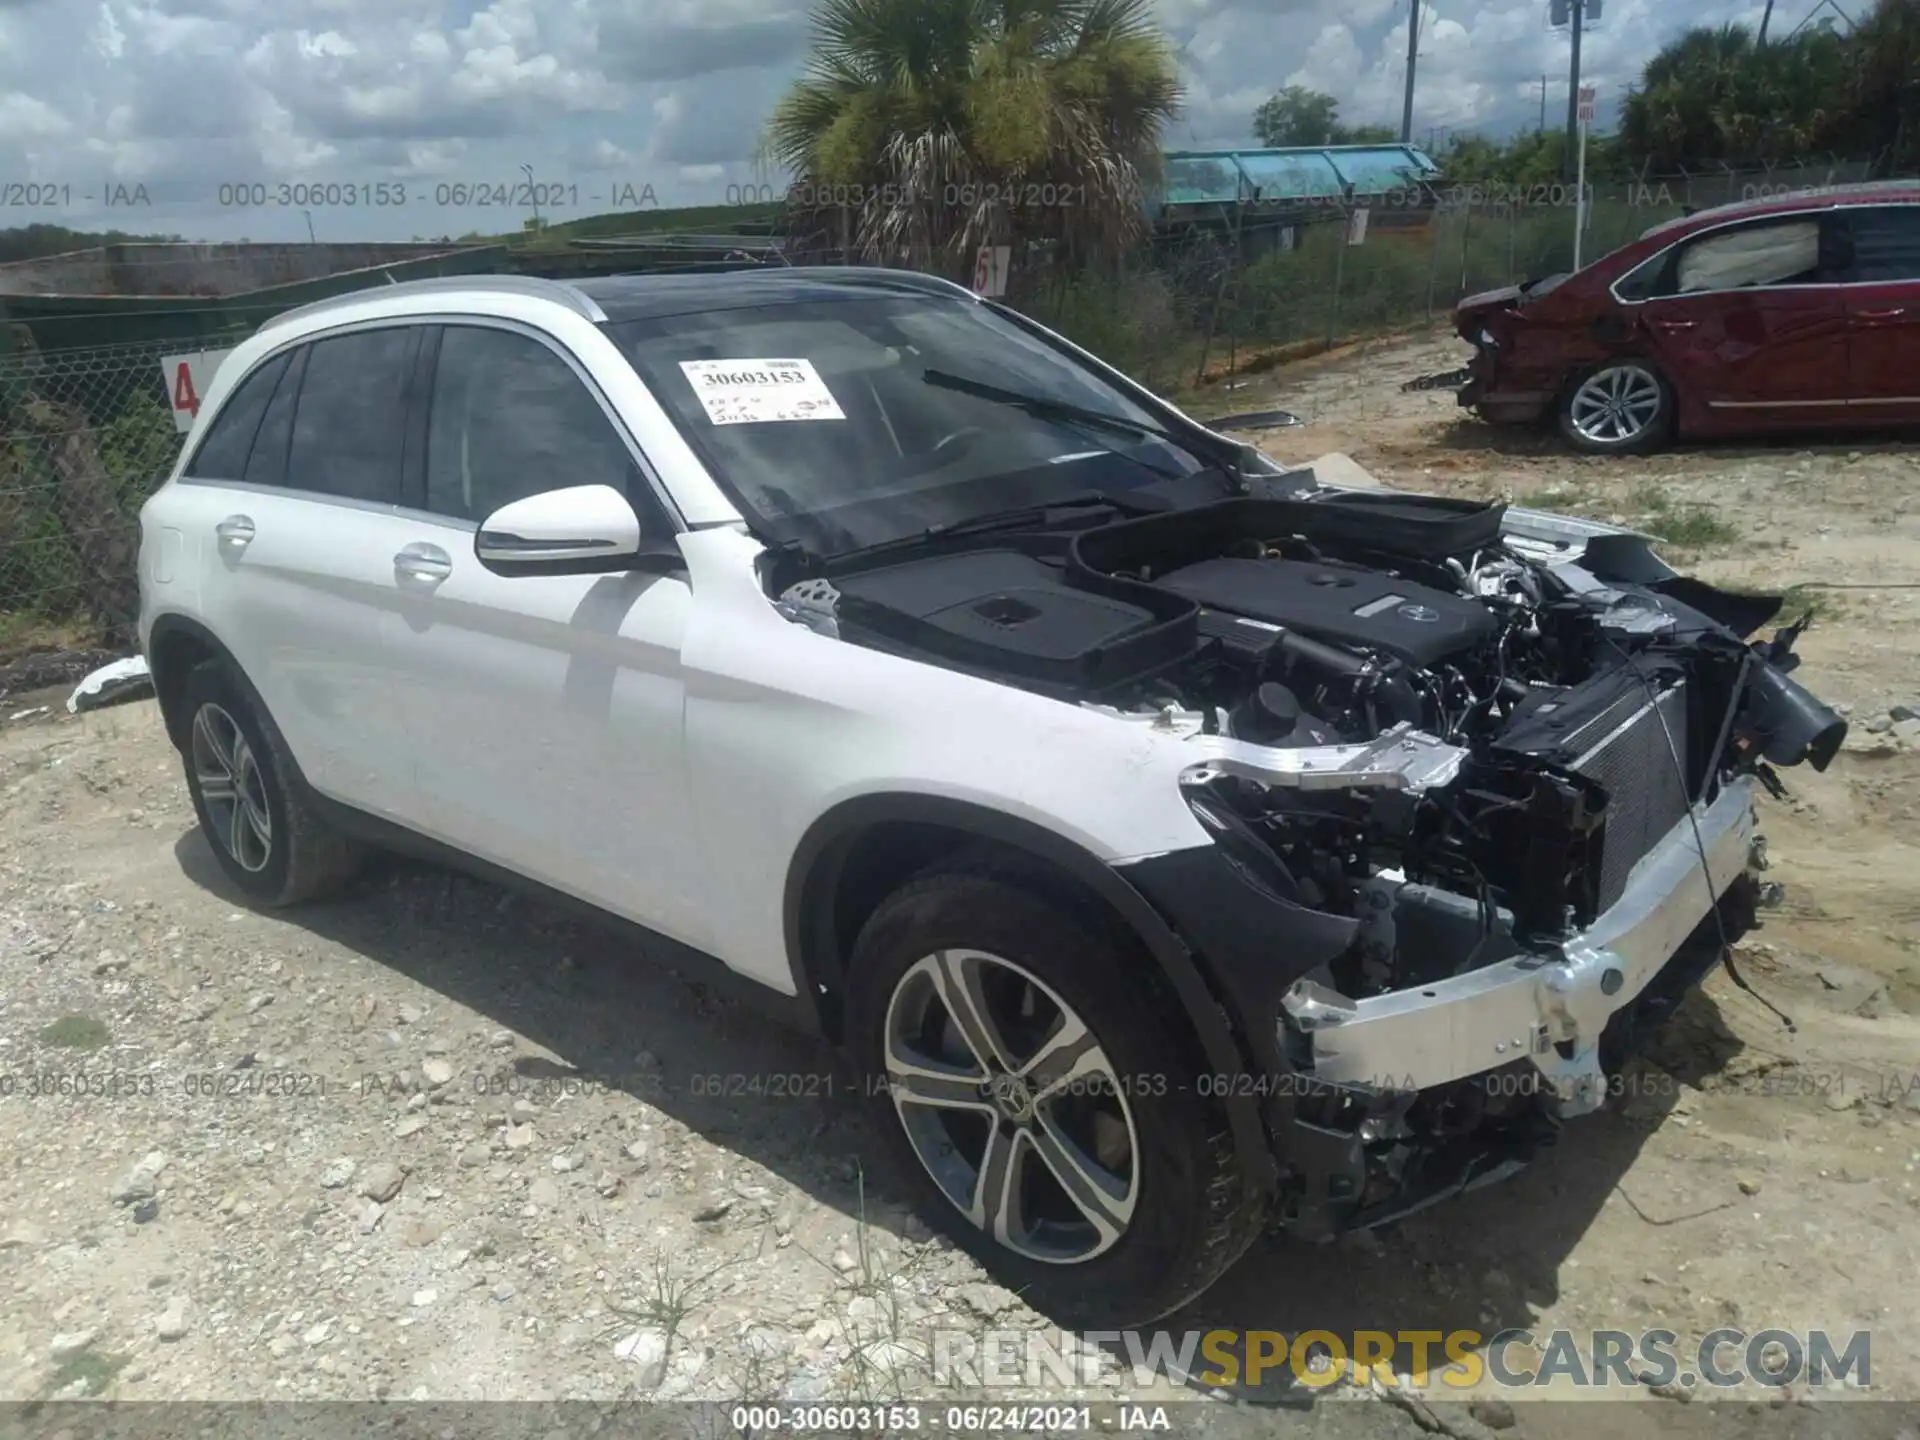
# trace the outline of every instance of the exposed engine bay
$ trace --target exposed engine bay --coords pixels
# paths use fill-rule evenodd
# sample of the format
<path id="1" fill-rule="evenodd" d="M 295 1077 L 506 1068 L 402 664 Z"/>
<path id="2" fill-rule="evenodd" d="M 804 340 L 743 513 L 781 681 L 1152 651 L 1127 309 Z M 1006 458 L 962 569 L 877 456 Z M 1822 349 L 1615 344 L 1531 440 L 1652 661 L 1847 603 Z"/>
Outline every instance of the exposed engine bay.
<path id="1" fill-rule="evenodd" d="M 1315 1016 L 1502 966 L 1561 954 L 1623 898 L 1641 861 L 1656 859 L 1742 775 L 1779 794 L 1772 765 L 1829 764 L 1847 724 L 1789 677 L 1802 622 L 1754 642 L 1782 601 L 1727 593 L 1674 573 L 1637 534 L 1601 533 L 1530 512 L 1389 492 L 1318 491 L 1303 498 L 1239 498 L 1056 529 L 941 537 L 775 588 L 788 618 L 851 641 L 1038 691 L 1178 735 L 1226 736 L 1264 760 L 1195 765 L 1183 781 L 1187 803 L 1233 871 L 1268 901 L 1272 961 L 1241 977 L 1240 1011 L 1282 1016 L 1265 1068 L 1315 1076 Z M 1512 1041 L 1512 1061 L 1436 1085 L 1392 1077 L 1360 1087 L 1315 1082 L 1286 1103 L 1295 1168 L 1285 1222 L 1308 1235 L 1379 1222 L 1523 1164 L 1564 1118 L 1598 1106 L 1597 1071 L 1612 1071 L 1754 919 L 1765 889 L 1748 877 L 1724 892 L 1663 971 L 1608 1023 L 1597 1054 L 1544 1033 Z"/>
<path id="2" fill-rule="evenodd" d="M 1420 949 L 1443 965 L 1486 963 L 1493 930 L 1520 941 L 1566 934 L 1608 907 L 1640 855 L 1733 771 L 1808 760 L 1823 769 L 1845 735 L 1845 722 L 1788 678 L 1797 628 L 1757 645 L 1747 639 L 1779 613 L 1778 599 L 1725 594 L 1669 571 L 1636 535 L 1601 535 L 1572 550 L 1513 538 L 1503 507 L 1389 492 L 1322 492 L 1305 499 L 1244 497 L 1069 529 L 956 537 L 788 586 L 780 600 L 790 615 L 851 641 L 947 665 L 1188 733 L 1218 734 L 1269 748 L 1350 746 L 1401 733 L 1465 750 L 1457 775 L 1418 793 L 1280 784 L 1220 774 L 1188 798 L 1219 844 L 1275 894 L 1316 911 L 1361 917 L 1383 871 L 1405 887 L 1469 898 L 1474 945 Z M 1349 995 L 1414 982 L 1403 964 L 1337 977 Z"/>

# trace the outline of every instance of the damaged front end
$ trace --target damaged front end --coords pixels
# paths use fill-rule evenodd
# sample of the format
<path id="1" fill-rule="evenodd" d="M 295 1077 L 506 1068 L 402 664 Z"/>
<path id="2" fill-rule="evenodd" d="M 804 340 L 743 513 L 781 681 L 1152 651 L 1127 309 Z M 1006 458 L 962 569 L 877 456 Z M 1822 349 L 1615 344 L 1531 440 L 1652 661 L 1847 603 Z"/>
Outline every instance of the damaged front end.
<path id="1" fill-rule="evenodd" d="M 1195 954 L 1241 1033 L 1250 1073 L 1209 1082 L 1262 1108 L 1286 1169 L 1285 1218 L 1305 1234 L 1371 1224 L 1496 1176 L 1524 1161 L 1566 1118 L 1596 1109 L 1642 1021 L 1657 1020 L 1755 921 L 1754 787 L 1778 787 L 1772 767 L 1829 763 L 1847 727 L 1791 678 L 1798 625 L 1756 642 L 1782 602 L 1722 592 L 1669 570 L 1641 536 L 1560 516 L 1387 491 L 1272 492 L 939 540 L 907 554 L 855 560 L 777 591 L 790 617 L 848 641 L 962 669 L 1142 726 L 1193 757 L 1178 768 L 1182 797 L 1210 841 L 1124 862 L 1119 870 Z"/>
<path id="2" fill-rule="evenodd" d="M 1535 578 L 1551 577 L 1535 615 L 1560 605 L 1567 683 L 1525 680 L 1479 723 L 1454 725 L 1445 740 L 1402 721 L 1367 742 L 1263 750 L 1230 745 L 1184 772 L 1183 791 L 1222 861 L 1266 908 L 1266 953 L 1232 964 L 1222 983 L 1241 1015 L 1272 1014 L 1273 1046 L 1255 1045 L 1273 1078 L 1257 1084 L 1288 1169 L 1282 1220 L 1306 1237 L 1377 1224 L 1510 1174 L 1556 1137 L 1562 1121 L 1601 1108 L 1634 1048 L 1750 927 L 1775 888 L 1760 885 L 1765 848 L 1755 829 L 1754 789 L 1781 790 L 1774 766 L 1828 765 L 1845 735 L 1845 722 L 1791 679 L 1798 625 L 1756 643 L 1748 638 L 1777 614 L 1779 602 L 1722 593 L 1667 571 L 1636 536 L 1559 534 L 1551 517 L 1512 516 L 1514 554 L 1536 545 Z M 1146 886 L 1209 957 L 1252 955 L 1243 936 L 1226 940 L 1149 865 Z M 1215 907 L 1258 908 L 1215 894 Z"/>

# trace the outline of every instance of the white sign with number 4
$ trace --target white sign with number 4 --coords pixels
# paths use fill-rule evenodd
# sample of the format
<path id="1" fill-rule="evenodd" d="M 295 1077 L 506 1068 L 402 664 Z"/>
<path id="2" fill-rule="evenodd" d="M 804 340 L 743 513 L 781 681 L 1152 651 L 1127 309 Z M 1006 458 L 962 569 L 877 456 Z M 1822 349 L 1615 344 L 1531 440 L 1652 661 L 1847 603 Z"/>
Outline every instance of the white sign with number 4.
<path id="1" fill-rule="evenodd" d="M 220 365 L 231 348 L 166 356 L 161 359 L 162 376 L 178 432 L 184 434 L 190 430 Z"/>

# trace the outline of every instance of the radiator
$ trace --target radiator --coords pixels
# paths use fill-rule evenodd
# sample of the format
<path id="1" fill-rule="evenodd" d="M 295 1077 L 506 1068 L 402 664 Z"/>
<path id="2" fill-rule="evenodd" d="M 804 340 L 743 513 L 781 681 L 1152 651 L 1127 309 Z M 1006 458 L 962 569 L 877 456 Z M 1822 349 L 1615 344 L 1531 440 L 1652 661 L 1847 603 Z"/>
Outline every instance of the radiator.
<path id="1" fill-rule="evenodd" d="M 1598 899 L 1602 912 L 1620 898 L 1634 865 L 1672 828 L 1683 821 L 1689 808 L 1685 771 L 1688 752 L 1686 684 L 1683 680 L 1651 699 L 1643 689 L 1626 695 L 1588 722 L 1565 743 L 1577 757 L 1569 768 L 1601 785 L 1608 796 Z"/>

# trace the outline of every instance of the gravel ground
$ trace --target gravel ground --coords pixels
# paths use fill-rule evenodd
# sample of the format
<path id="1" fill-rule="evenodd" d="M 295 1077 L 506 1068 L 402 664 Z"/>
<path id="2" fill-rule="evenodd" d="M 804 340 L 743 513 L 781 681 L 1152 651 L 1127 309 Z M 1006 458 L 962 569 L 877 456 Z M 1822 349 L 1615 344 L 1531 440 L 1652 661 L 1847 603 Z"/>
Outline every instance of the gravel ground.
<path id="1" fill-rule="evenodd" d="M 1 1396 L 148 1399 L 928 1399 L 931 1332 L 1047 1324 L 903 1211 L 887 1182 L 862 1170 L 869 1142 L 823 1051 L 633 955 L 631 945 L 476 881 L 397 862 L 376 867 L 349 898 L 271 916 L 239 906 L 196 831 L 177 763 L 148 701 L 0 724 L 0 1074 Z M 1826 776 L 1792 772 L 1793 797 L 1762 814 L 1787 903 L 1740 952 L 1743 974 L 1796 1022 L 1792 1030 L 1718 973 L 1684 1009 L 1625 1107 L 1571 1126 L 1559 1148 L 1526 1174 L 1373 1235 L 1319 1250 L 1265 1243 L 1168 1328 L 1304 1329 L 1604 1328 L 1873 1330 L 1873 1389 L 1919 1400 L 1920 1228 L 1920 718 L 1920 470 L 1910 449 L 1867 436 L 1830 445 L 1693 449 L 1647 460 L 1591 461 L 1460 418 L 1449 394 L 1400 394 L 1398 382 L 1459 363 L 1455 346 L 1420 339 L 1329 358 L 1235 392 L 1234 408 L 1287 404 L 1313 423 L 1261 439 L 1292 460 L 1342 449 L 1395 484 L 1497 495 L 1674 529 L 1694 545 L 1675 557 L 1716 581 L 1789 586 L 1818 612 L 1801 678 L 1856 720 L 1847 749 Z M 1516 1434 L 1770 1432 L 1806 1409 L 1741 1404 L 1523 1408 Z M 1340 1388 L 1313 1408 L 1320 1434 L 1483 1436 L 1513 1419 L 1495 1406 L 1420 1413 Z M 1268 1433 L 1260 1409 L 1213 1403 L 1203 1429 Z M 1052 1397 L 1163 1399 L 1118 1376 Z"/>

